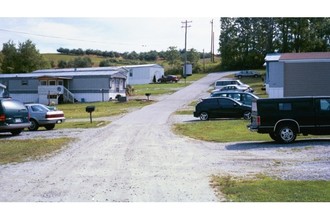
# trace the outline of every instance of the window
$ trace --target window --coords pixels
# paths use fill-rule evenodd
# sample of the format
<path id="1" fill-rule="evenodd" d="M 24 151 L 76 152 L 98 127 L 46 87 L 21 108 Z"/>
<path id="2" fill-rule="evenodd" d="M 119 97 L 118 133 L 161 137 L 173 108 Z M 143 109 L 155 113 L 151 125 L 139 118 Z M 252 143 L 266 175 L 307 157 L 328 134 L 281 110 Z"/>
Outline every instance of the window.
<path id="1" fill-rule="evenodd" d="M 129 76 L 132 77 L 133 77 L 133 70 L 131 69 L 129 73 Z"/>
<path id="2" fill-rule="evenodd" d="M 45 80 L 41 80 L 40 83 L 40 85 L 45 86 L 47 85 L 47 81 Z"/>
<path id="3" fill-rule="evenodd" d="M 54 80 L 49 80 L 48 83 L 51 87 L 52 86 L 56 85 L 56 81 Z"/>
<path id="4" fill-rule="evenodd" d="M 288 111 L 292 110 L 292 106 L 291 103 L 279 103 L 279 110 L 282 111 Z"/>
<path id="5" fill-rule="evenodd" d="M 320 110 L 323 111 L 330 111 L 330 99 L 320 99 Z"/>
<path id="6" fill-rule="evenodd" d="M 22 86 L 27 85 L 28 85 L 28 80 L 22 80 L 21 83 Z"/>

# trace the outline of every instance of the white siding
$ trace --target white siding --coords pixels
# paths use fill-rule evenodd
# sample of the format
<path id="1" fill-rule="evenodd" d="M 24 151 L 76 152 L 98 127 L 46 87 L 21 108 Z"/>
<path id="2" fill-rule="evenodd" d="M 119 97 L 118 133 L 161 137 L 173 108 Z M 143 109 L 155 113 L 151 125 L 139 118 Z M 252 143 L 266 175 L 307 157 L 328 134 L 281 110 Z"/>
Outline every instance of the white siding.
<path id="1" fill-rule="evenodd" d="M 272 87 L 270 87 L 268 91 L 269 97 L 270 98 L 280 98 L 284 97 L 283 87 L 276 88 Z"/>

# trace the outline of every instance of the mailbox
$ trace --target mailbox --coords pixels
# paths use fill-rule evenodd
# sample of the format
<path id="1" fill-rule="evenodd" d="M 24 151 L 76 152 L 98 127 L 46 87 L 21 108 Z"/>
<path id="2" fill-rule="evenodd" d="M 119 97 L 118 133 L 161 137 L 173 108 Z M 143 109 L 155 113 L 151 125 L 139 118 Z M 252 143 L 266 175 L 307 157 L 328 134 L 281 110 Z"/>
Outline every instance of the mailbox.
<path id="1" fill-rule="evenodd" d="M 86 109 L 86 113 L 87 111 L 90 115 L 90 123 L 92 123 L 92 112 L 95 111 L 95 106 L 87 106 Z"/>
<path id="2" fill-rule="evenodd" d="M 86 112 L 90 113 L 94 111 L 95 111 L 95 106 L 87 106 L 86 108 Z"/>

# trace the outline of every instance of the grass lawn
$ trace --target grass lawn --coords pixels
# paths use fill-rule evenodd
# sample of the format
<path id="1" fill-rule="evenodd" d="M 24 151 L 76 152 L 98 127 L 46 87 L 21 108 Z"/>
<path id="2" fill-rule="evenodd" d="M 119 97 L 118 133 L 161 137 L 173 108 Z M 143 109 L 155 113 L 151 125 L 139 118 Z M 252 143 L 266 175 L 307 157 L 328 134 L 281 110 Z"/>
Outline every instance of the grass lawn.
<path id="1" fill-rule="evenodd" d="M 27 161 L 31 160 L 35 160 L 54 153 L 62 149 L 70 142 L 74 140 L 70 138 L 55 138 L 53 139 L 40 139 L 18 140 L 1 140 L 0 145 L 0 164 L 13 163 L 18 163 Z"/>
<path id="2" fill-rule="evenodd" d="M 85 111 L 86 107 L 87 106 L 91 106 L 91 105 L 95 106 L 95 110 L 92 114 L 93 119 L 94 118 L 101 117 L 105 117 L 117 115 L 125 113 L 127 113 L 130 109 L 135 108 L 141 108 L 145 106 L 154 103 L 151 101 L 146 101 L 130 100 L 127 102 L 115 102 L 117 101 L 110 102 L 106 102 L 84 103 L 63 104 L 57 105 L 57 109 L 64 111 L 65 116 L 67 119 L 88 118 L 89 120 L 90 114 Z"/>
<path id="3" fill-rule="evenodd" d="M 214 176 L 213 175 L 212 182 L 213 187 L 222 192 L 226 197 L 228 201 L 237 202 L 330 202 L 330 181 L 305 181 L 283 180 L 278 180 L 268 177 L 263 177 L 251 180 L 234 179 L 229 176 L 224 177 Z"/>

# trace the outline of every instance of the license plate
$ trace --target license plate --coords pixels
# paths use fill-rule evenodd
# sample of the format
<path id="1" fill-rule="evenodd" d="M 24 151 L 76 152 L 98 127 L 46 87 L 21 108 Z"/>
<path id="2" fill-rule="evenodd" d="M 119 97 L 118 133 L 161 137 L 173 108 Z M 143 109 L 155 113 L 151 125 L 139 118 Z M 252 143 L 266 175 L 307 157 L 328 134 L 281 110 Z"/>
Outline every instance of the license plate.
<path id="1" fill-rule="evenodd" d="M 15 118 L 15 123 L 21 123 L 22 121 L 22 119 L 20 118 Z"/>

